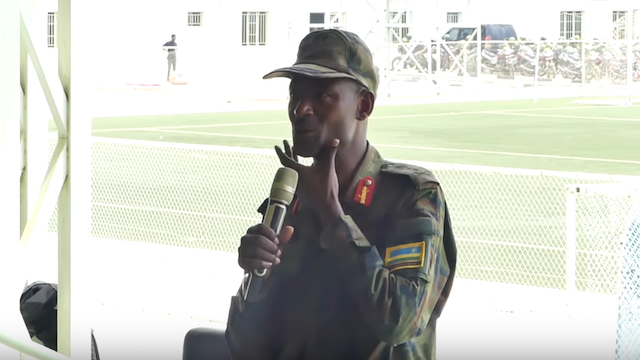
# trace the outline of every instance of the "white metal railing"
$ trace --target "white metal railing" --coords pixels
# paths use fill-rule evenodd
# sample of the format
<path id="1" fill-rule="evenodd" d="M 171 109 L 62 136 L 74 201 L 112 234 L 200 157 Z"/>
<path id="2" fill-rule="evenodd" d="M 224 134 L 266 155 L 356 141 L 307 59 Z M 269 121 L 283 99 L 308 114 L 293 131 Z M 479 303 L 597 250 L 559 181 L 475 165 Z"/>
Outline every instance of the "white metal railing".
<path id="1" fill-rule="evenodd" d="M 512 96 L 517 92 L 532 92 L 532 97 L 541 96 L 551 88 L 562 88 L 565 96 L 589 95 L 601 98 L 614 97 L 628 101 L 640 101 L 640 73 L 638 69 L 640 62 L 640 42 L 636 40 L 604 41 L 573 39 L 560 39 L 538 40 L 514 39 L 503 41 L 450 41 L 416 42 L 404 44 L 385 44 L 390 52 L 378 56 L 376 60 L 381 69 L 386 69 L 384 80 L 381 85 L 389 89 L 389 95 L 397 95 L 397 82 L 408 79 L 418 79 L 433 80 L 436 87 L 447 87 L 451 85 L 473 88 L 480 84 L 492 84 L 495 89 L 508 88 Z"/>
<path id="2" fill-rule="evenodd" d="M 550 40 L 546 41 L 534 40 L 469 42 L 465 41 L 442 41 L 402 44 L 381 43 L 374 60 L 380 71 L 380 97 L 424 97 L 438 94 L 451 96 L 490 96 L 495 99 L 532 98 L 580 96 L 588 98 L 625 100 L 630 97 L 640 102 L 640 73 L 634 65 L 640 58 L 638 40 L 629 45 L 627 41 Z M 181 81 L 188 83 L 189 87 L 165 86 L 168 67 L 166 53 L 150 39 L 151 44 L 142 46 L 125 45 L 124 51 L 101 53 L 96 65 L 106 70 L 92 78 L 95 87 L 112 89 L 147 84 L 146 89 L 177 95 L 189 93 L 189 97 L 179 101 L 185 104 L 197 101 L 206 104 L 214 100 L 226 101 L 260 99 L 286 99 L 288 94 L 286 81 L 262 80 L 263 74 L 294 61 L 295 48 L 286 46 L 251 47 L 239 49 L 239 56 L 221 57 L 210 47 L 202 47 L 196 42 L 186 40 L 178 46 L 176 71 L 172 73 Z M 489 59 L 497 54 L 506 57 L 500 61 Z M 242 73 L 224 71 L 227 69 L 243 69 Z M 256 56 L 261 58 L 259 65 L 252 61 Z M 108 101 L 110 107 L 119 106 L 114 101 Z M 211 85 L 225 83 L 224 88 Z M 126 92 L 129 98 L 134 93 Z M 159 105 L 155 101 L 150 107 Z M 476 54 L 480 47 L 480 57 Z"/>
<path id="3" fill-rule="evenodd" d="M 492 41 L 445 41 L 401 43 L 381 43 L 374 60 L 380 71 L 380 96 L 413 97 L 439 94 L 446 95 L 488 95 L 504 99 L 525 96 L 529 98 L 555 96 L 580 96 L 602 99 L 632 99 L 640 102 L 640 73 L 636 65 L 640 59 L 640 41 L 618 41 L 568 40 L 550 39 L 546 41 L 534 40 Z M 175 75 L 194 87 L 207 87 L 207 97 L 192 91 L 190 102 L 198 99 L 205 103 L 212 100 L 287 99 L 287 83 L 276 80 L 262 80 L 262 76 L 273 69 L 294 62 L 295 50 L 291 47 L 263 47 L 238 50 L 247 55 L 225 58 L 208 48 L 186 42 L 178 47 L 178 57 Z M 147 45 L 125 50 L 131 56 L 123 57 L 121 52 L 103 52 L 97 61 L 106 71 L 93 80 L 96 87 L 130 84 L 166 84 L 167 66 L 166 53 L 158 46 Z M 153 87 L 164 92 L 185 93 L 188 89 L 177 87 Z M 225 69 L 242 68 L 242 74 L 234 74 L 233 82 Z M 257 56 L 262 59 L 259 65 L 251 61 Z M 223 89 L 210 85 L 222 83 L 226 85 Z"/>
<path id="4" fill-rule="evenodd" d="M 38 147 L 28 143 L 36 143 L 37 135 L 32 140 L 29 130 L 36 128 L 33 124 L 42 121 L 39 125 L 44 129 L 46 123 L 36 116 L 32 118 L 20 108 L 16 114 L 4 113 L 0 119 L 3 123 L 21 127 L 21 131 L 15 133 L 16 145 L 5 148 L 3 162 L 20 164 L 20 177 L 11 177 L 14 181 L 6 185 L 8 191 L 18 195 L 15 201 L 5 201 L 6 211 L 16 214 L 6 228 L 21 229 L 19 248 L 7 247 L 0 252 L 9 259 L 1 265 L 15 264 L 3 272 L 16 277 L 26 277 L 22 270 L 27 265 L 12 260 L 24 254 L 31 238 L 38 237 L 57 200 L 60 211 L 58 241 L 57 353 L 34 343 L 17 338 L 7 329 L 11 324 L 5 320 L 0 326 L 0 343 L 30 356 L 40 359 L 89 359 L 90 349 L 90 328 L 86 326 L 82 307 L 86 304 L 83 284 L 85 263 L 82 242 L 88 236 L 88 212 L 82 208 L 89 206 L 88 190 L 89 174 L 88 165 L 90 161 L 83 148 L 90 138 L 91 120 L 81 108 L 87 99 L 84 91 L 91 50 L 84 42 L 88 39 L 82 31 L 70 32 L 72 22 L 76 28 L 84 28 L 90 21 L 83 22 L 84 1 L 72 0 L 58 0 L 58 34 L 59 39 L 58 66 L 57 73 L 47 66 L 42 47 L 33 41 L 37 20 L 36 11 L 29 0 L 10 0 L 1 2 L 3 36 L 3 67 L 11 66 L 8 71 L 19 76 L 10 79 L 0 75 L 4 87 L 16 93 L 2 95 L 14 102 L 8 106 L 25 105 L 24 98 L 32 99 L 29 95 L 28 79 L 33 75 L 37 78 L 57 130 L 57 145 L 50 158 L 49 165 L 43 179 L 36 179 L 39 154 L 29 151 Z M 17 297 L 11 301 L 10 297 L 20 295 L 14 286 L 7 285 L 15 279 L 3 279 L 2 286 L 8 290 L 2 294 L 2 310 L 9 318 Z M 72 126 L 74 130 L 73 146 L 76 152 L 68 151 L 71 143 L 68 130 Z M 68 168 L 75 165 L 73 192 L 70 186 L 70 176 Z M 69 106 L 68 95 L 74 93 L 74 107 Z M 18 240 L 9 235 L 4 242 Z M 39 181 L 41 185 L 35 189 L 30 186 Z M 28 106 L 43 106 L 27 101 Z M 26 49 L 24 55 L 20 50 L 20 44 Z M 33 73 L 29 68 L 29 63 L 33 64 Z M 72 73 L 71 58 L 74 64 Z"/>
<path id="5" fill-rule="evenodd" d="M 71 358 L 57 352 L 35 343 L 29 339 L 25 340 L 21 340 L 6 334 L 7 333 L 0 332 L 0 344 L 3 344 L 20 352 L 21 353 L 39 360 L 68 360 Z"/>

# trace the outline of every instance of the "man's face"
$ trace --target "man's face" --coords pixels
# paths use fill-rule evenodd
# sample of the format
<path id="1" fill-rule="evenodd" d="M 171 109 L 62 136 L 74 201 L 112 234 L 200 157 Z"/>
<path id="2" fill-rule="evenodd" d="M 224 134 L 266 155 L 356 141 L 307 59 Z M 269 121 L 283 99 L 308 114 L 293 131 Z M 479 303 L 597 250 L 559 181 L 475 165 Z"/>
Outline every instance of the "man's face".
<path id="1" fill-rule="evenodd" d="M 175 41 L 176 40 L 176 36 L 174 36 L 176 35 L 172 36 L 172 41 Z"/>
<path id="2" fill-rule="evenodd" d="M 355 82 L 348 79 L 318 79 L 301 76 L 293 76 L 290 86 L 290 96 L 288 114 L 292 125 L 293 145 L 296 154 L 303 157 L 315 157 L 335 139 L 339 139 L 344 146 L 350 142 L 355 133 L 357 120 L 356 116 L 359 98 L 358 94 L 359 86 Z"/>

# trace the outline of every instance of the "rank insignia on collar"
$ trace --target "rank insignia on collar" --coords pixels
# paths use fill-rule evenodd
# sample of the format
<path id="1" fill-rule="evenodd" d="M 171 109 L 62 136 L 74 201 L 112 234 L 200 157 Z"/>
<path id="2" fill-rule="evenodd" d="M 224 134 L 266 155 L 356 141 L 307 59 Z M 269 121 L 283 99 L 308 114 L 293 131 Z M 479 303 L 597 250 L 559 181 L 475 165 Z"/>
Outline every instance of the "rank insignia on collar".
<path id="1" fill-rule="evenodd" d="M 355 193 L 354 200 L 355 202 L 365 206 L 370 206 L 374 192 L 376 184 L 371 176 L 367 176 L 359 181 Z"/>

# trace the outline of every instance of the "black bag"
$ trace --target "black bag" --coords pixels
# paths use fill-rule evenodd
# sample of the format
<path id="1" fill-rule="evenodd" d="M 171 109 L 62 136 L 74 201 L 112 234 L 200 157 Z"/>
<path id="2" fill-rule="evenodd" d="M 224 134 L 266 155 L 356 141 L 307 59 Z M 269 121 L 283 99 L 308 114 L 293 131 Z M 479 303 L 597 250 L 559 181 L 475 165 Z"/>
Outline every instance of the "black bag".
<path id="1" fill-rule="evenodd" d="M 32 340 L 43 345 L 52 350 L 57 351 L 57 297 L 58 289 L 57 284 L 42 282 L 35 282 L 26 286 L 20 298 L 20 311 L 30 336 Z M 91 360 L 100 360 L 99 354 L 93 331 L 91 329 Z"/>

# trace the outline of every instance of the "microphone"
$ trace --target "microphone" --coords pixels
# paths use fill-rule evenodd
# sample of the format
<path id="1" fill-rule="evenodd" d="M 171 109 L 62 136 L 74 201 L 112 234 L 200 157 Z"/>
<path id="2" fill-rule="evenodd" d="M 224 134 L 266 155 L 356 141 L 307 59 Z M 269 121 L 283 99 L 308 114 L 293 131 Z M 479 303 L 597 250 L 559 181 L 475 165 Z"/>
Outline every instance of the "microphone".
<path id="1" fill-rule="evenodd" d="M 297 186 L 298 178 L 298 174 L 294 169 L 283 167 L 278 169 L 271 187 L 267 208 L 262 223 L 268 225 L 276 234 L 280 233 L 285 217 L 287 209 L 293 199 Z M 257 299 L 261 283 L 264 277 L 267 273 L 267 269 L 256 269 L 249 273 L 248 281 L 245 290 L 245 300 L 251 302 Z"/>

